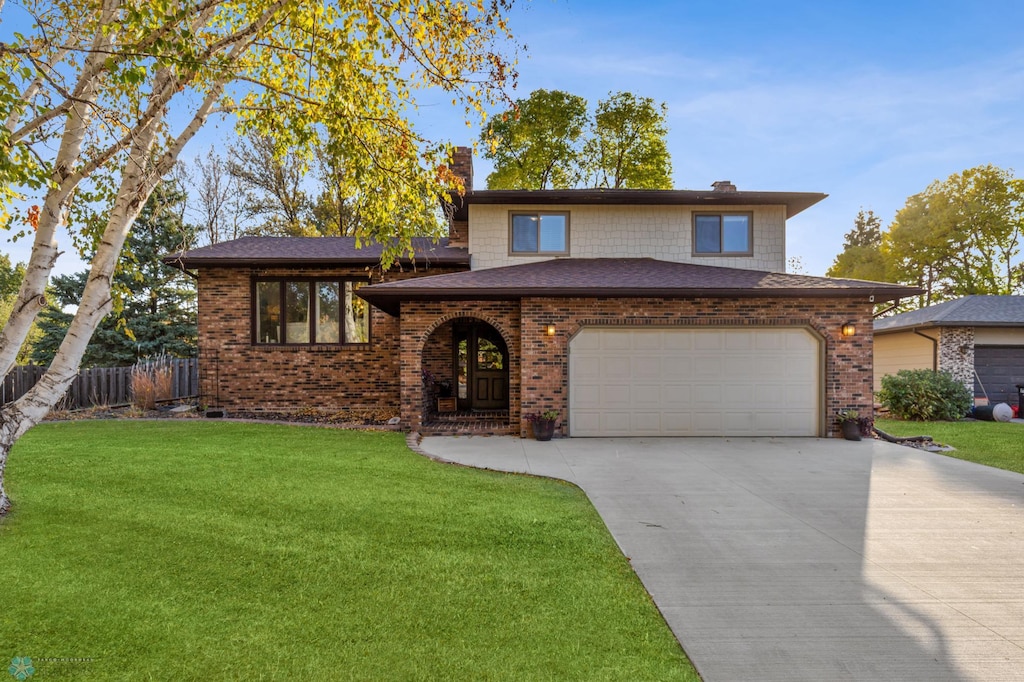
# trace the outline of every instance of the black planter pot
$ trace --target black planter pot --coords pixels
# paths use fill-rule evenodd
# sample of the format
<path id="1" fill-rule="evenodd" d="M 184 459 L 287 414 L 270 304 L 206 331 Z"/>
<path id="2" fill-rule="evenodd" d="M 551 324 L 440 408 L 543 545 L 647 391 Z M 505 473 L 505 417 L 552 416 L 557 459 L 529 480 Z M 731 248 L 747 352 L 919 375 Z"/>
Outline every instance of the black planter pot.
<path id="1" fill-rule="evenodd" d="M 555 421 L 547 420 L 537 420 L 532 423 L 535 439 L 539 441 L 551 441 L 555 427 Z"/>
<path id="2" fill-rule="evenodd" d="M 859 424 L 855 421 L 843 421 L 841 425 L 842 434 L 845 439 L 853 441 L 861 441 L 861 432 Z"/>

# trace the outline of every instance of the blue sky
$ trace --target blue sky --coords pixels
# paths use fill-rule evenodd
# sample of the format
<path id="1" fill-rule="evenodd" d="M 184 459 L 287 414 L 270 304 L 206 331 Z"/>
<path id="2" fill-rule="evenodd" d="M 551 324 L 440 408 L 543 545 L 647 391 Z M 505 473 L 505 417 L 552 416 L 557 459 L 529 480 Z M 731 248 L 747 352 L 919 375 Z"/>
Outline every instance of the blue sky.
<path id="1" fill-rule="evenodd" d="M 983 163 L 1024 171 L 1024 39 L 1024 2 L 962 1 L 765 2 L 537 0 L 512 10 L 511 28 L 529 49 L 520 63 L 519 98 L 538 88 L 565 90 L 586 97 L 592 106 L 611 91 L 627 90 L 668 104 L 669 140 L 676 188 L 707 189 L 714 180 L 731 179 L 742 190 L 813 191 L 831 196 L 788 222 L 788 255 L 800 257 L 808 273 L 822 275 L 840 249 L 859 207 L 871 208 L 888 224 L 909 195 L 922 191 L 930 182 Z M 424 93 L 414 118 L 425 135 L 464 144 L 478 137 L 442 94 Z M 229 124 L 206 132 L 184 156 L 198 154 L 230 132 Z M 80 269 L 69 252 L 58 262 L 58 273 Z M 27 259 L 26 244 L 5 245 L 15 260 Z M 486 161 L 476 157 L 478 187 L 490 169 Z"/>

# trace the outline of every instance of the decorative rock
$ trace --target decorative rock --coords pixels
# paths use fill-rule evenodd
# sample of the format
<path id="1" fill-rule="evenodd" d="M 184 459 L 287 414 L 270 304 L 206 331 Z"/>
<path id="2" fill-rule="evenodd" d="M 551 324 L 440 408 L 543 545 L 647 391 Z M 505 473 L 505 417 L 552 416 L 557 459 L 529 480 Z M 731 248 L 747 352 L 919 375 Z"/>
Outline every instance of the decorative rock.
<path id="1" fill-rule="evenodd" d="M 388 425 L 398 425 L 401 421 L 400 417 L 396 416 L 389 419 L 387 422 Z"/>

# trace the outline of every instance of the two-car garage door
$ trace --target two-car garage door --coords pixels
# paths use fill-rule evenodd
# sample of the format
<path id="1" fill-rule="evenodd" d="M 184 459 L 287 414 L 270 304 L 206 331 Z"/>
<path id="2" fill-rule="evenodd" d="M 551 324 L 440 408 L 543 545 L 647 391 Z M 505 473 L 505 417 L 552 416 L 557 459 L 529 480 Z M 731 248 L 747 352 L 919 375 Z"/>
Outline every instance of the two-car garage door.
<path id="1" fill-rule="evenodd" d="M 615 328 L 584 328 L 569 343 L 570 436 L 820 436 L 821 374 L 821 341 L 810 332 L 801 328 Z"/>

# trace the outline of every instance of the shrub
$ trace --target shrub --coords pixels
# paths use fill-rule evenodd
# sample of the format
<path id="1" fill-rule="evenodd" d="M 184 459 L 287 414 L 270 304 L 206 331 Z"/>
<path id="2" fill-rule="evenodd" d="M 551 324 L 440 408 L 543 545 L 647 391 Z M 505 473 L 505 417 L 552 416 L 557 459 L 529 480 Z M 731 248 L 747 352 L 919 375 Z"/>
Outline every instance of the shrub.
<path id="1" fill-rule="evenodd" d="M 901 370 L 895 375 L 884 376 L 881 381 L 882 388 L 877 394 L 882 405 L 886 407 L 899 419 L 921 421 L 951 421 L 959 419 L 969 412 L 973 397 L 971 391 L 945 371 L 937 372 L 925 369 L 918 370 Z"/>

